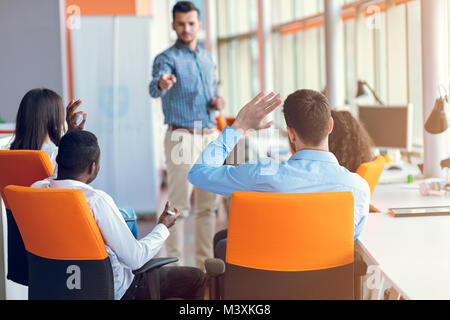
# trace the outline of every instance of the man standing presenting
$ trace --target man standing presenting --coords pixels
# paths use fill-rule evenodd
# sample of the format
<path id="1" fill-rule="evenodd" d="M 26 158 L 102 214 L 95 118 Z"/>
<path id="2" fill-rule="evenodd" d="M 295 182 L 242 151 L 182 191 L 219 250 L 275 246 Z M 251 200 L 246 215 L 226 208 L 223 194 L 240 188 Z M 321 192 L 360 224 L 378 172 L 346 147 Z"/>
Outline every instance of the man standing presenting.
<path id="1" fill-rule="evenodd" d="M 188 217 L 190 206 L 190 197 L 193 187 L 187 180 L 187 176 L 196 159 L 201 155 L 204 147 L 217 138 L 218 134 L 216 129 L 215 110 L 223 110 L 225 106 L 224 98 L 218 96 L 216 89 L 216 67 L 209 53 L 198 45 L 197 34 L 201 27 L 199 10 L 190 1 L 180 1 L 173 7 L 173 21 L 172 26 L 178 38 L 175 44 L 157 56 L 154 61 L 152 74 L 153 78 L 149 87 L 150 95 L 154 98 L 161 97 L 164 117 L 168 128 L 164 141 L 168 186 L 168 194 L 169 202 L 180 211 L 181 215 L 166 242 L 166 249 L 168 256 L 179 257 L 179 265 L 183 265 L 184 227 L 184 218 Z M 196 266 L 204 269 L 204 260 L 213 256 L 212 242 L 215 230 L 215 209 L 216 195 L 194 187 L 195 201 L 194 209 L 195 213 L 195 236 Z"/>

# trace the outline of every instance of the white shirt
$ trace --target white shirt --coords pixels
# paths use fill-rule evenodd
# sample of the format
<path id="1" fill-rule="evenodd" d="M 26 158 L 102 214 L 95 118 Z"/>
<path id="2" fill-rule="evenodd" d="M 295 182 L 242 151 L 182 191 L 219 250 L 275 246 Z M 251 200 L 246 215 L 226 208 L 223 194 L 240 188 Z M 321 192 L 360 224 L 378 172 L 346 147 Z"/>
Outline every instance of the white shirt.
<path id="1" fill-rule="evenodd" d="M 52 141 L 49 141 L 49 143 L 44 143 L 41 148 L 41 151 L 45 151 L 47 153 L 51 163 L 53 166 L 54 170 L 53 174 L 48 178 L 50 179 L 56 179 L 57 175 L 57 170 L 58 170 L 57 166 L 56 159 L 58 152 L 59 149 L 58 148 Z"/>
<path id="2" fill-rule="evenodd" d="M 51 188 L 78 189 L 82 190 L 103 238 L 111 263 L 114 276 L 114 291 L 115 299 L 118 300 L 122 297 L 131 284 L 134 278 L 132 271 L 138 269 L 155 256 L 159 251 L 169 235 L 167 227 L 163 224 L 156 225 L 152 232 L 140 240 L 136 240 L 130 230 L 127 226 L 118 208 L 111 197 L 103 191 L 95 189 L 84 183 L 74 180 L 50 180 L 46 179 L 35 183 L 30 187 L 39 188 Z"/>
<path id="3" fill-rule="evenodd" d="M 45 143 L 41 146 L 41 150 L 44 151 L 48 154 L 50 160 L 54 168 L 55 167 L 56 169 L 56 159 L 58 152 L 58 147 L 51 141 L 48 142 L 50 143 Z"/>

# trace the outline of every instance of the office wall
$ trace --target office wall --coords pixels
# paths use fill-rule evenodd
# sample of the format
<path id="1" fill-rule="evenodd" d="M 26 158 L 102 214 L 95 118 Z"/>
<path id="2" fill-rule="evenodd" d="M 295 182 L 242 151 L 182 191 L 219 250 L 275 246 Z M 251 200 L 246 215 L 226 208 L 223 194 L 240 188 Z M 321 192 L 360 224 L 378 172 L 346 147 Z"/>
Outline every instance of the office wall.
<path id="1" fill-rule="evenodd" d="M 41 0 L 37 1 L 23 0 L 0 0 L 0 94 L 1 98 L 0 107 L 0 117 L 9 122 L 14 122 L 20 100 L 29 89 L 37 87 L 47 87 L 57 92 L 66 100 L 66 52 L 64 18 L 64 0 Z"/>

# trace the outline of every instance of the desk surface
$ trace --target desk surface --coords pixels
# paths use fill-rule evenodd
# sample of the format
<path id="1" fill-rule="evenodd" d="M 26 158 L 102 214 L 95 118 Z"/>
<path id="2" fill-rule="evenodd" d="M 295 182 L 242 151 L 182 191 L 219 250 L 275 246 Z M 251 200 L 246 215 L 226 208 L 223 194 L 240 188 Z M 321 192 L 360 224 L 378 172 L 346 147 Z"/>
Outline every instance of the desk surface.
<path id="1" fill-rule="evenodd" d="M 371 213 L 368 222 L 360 237 L 359 241 L 362 249 L 380 268 L 383 273 L 404 297 L 417 300 L 432 299 L 450 299 L 450 216 L 417 217 L 409 218 L 394 218 L 385 213 Z"/>
<path id="2" fill-rule="evenodd" d="M 403 162 L 400 163 L 387 163 L 379 180 L 379 184 L 388 183 L 406 183 L 409 175 L 415 178 L 421 177 L 421 172 L 418 166 Z M 388 170 L 393 167 L 397 167 L 401 170 Z"/>
<path id="3" fill-rule="evenodd" d="M 450 197 L 426 196 L 421 195 L 418 188 L 418 183 L 413 184 L 397 184 L 377 185 L 372 198 L 372 204 L 383 213 L 370 213 L 367 224 L 359 239 L 362 248 L 369 257 L 375 262 L 390 281 L 404 296 L 413 299 L 450 299 L 450 216 L 412 217 L 394 218 L 385 212 L 388 208 L 399 207 L 416 207 L 450 205 Z"/>
<path id="4" fill-rule="evenodd" d="M 422 196 L 420 193 L 418 183 L 413 184 L 378 184 L 373 193 L 371 203 L 373 207 L 382 212 L 386 212 L 390 208 L 422 207 L 433 206 L 446 206 L 450 205 L 450 197 L 438 196 Z"/>

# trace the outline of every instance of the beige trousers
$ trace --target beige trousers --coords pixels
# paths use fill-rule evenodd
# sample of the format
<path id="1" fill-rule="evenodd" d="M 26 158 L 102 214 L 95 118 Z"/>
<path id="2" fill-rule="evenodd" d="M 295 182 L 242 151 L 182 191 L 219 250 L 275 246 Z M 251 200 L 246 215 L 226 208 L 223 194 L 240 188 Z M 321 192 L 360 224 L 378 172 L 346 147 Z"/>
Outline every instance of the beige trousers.
<path id="1" fill-rule="evenodd" d="M 201 130 L 193 134 L 181 129 L 175 130 L 167 129 L 164 143 L 167 173 L 168 193 L 168 199 L 172 206 L 178 209 L 181 214 L 174 225 L 170 229 L 170 235 L 165 244 L 167 256 L 180 258 L 177 265 L 184 265 L 184 232 L 185 218 L 188 217 L 190 209 L 190 199 L 192 191 L 194 192 L 195 236 L 194 234 L 195 256 L 195 263 L 197 268 L 204 269 L 204 263 L 205 259 L 213 257 L 213 239 L 215 231 L 216 209 L 216 195 L 198 188 L 189 183 L 187 177 L 190 170 L 202 153 L 205 147 L 211 142 L 217 138 L 219 132 L 215 131 L 211 133 L 202 134 Z"/>

